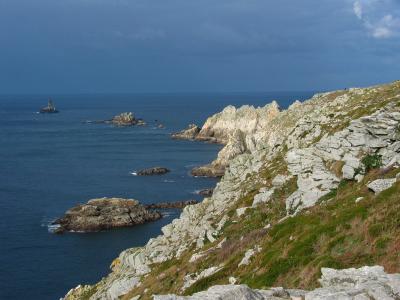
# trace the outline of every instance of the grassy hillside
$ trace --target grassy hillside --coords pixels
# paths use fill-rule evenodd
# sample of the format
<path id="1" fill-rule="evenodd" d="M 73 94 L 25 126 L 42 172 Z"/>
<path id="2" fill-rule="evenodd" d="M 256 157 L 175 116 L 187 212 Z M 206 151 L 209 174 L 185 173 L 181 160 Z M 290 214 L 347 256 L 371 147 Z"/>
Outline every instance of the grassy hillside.
<path id="1" fill-rule="evenodd" d="M 200 280 L 186 290 L 183 294 L 191 294 L 205 289 L 216 284 L 227 284 L 230 276 L 236 277 L 238 283 L 244 283 L 253 288 L 262 288 L 276 286 L 310 289 L 318 286 L 317 280 L 320 276 L 320 267 L 346 268 L 378 264 L 384 266 L 387 272 L 400 272 L 400 182 L 378 195 L 368 190 L 366 183 L 372 179 L 394 177 L 400 170 L 393 168 L 384 170 L 374 169 L 369 172 L 362 182 L 342 181 L 338 189 L 333 191 L 320 200 L 320 204 L 293 217 L 282 219 L 285 214 L 284 198 L 296 188 L 293 180 L 274 193 L 272 204 L 264 204 L 254 209 L 249 209 L 245 217 L 234 217 L 234 209 L 230 213 L 233 218 L 225 225 L 222 235 L 227 238 L 220 249 L 214 248 L 220 241 L 206 245 L 205 250 L 210 249 L 206 256 L 193 263 L 189 262 L 192 252 L 188 251 L 180 260 L 172 260 L 155 267 L 152 273 L 145 278 L 142 285 L 128 294 L 122 299 L 128 299 L 133 295 L 142 294 L 148 297 L 153 294 L 180 293 L 184 276 L 212 266 L 223 265 L 222 269 L 214 275 Z M 245 251 L 257 244 L 263 251 L 252 257 L 250 265 L 238 267 Z M 249 193 L 237 206 L 244 206 L 253 195 Z M 354 201 L 360 197 L 364 198 L 358 202 Z M 270 223 L 270 229 L 263 228 Z"/>

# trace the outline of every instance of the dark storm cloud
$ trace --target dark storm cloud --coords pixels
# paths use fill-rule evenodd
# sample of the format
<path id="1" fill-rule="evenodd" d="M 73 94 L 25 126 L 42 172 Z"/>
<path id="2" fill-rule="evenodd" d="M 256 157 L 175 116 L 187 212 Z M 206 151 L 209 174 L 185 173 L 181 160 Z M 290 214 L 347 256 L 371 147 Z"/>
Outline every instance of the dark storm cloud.
<path id="1" fill-rule="evenodd" d="M 397 34 L 397 21 L 400 4 L 395 0 L 362 0 L 358 1 L 342 0 L 267 1 L 263 0 L 100 0 L 0 0 L 0 92 L 44 92 L 139 91 L 236 90 L 325 89 L 391 80 L 397 78 L 400 66 L 392 62 L 398 61 L 399 38 Z"/>

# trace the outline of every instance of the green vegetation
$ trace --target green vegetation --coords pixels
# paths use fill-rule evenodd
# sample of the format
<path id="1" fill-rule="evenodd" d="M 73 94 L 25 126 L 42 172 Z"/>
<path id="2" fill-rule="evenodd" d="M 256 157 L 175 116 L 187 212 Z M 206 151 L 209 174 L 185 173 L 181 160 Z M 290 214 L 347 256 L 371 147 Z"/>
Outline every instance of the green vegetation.
<path id="1" fill-rule="evenodd" d="M 129 299 L 138 294 L 142 295 L 142 299 L 152 299 L 151 294 L 192 294 L 217 284 L 227 284 L 230 276 L 235 277 L 240 284 L 246 284 L 253 288 L 267 288 L 271 286 L 279 286 L 309 289 L 317 287 L 321 267 L 345 268 L 376 264 L 383 265 L 388 273 L 400 272 L 400 182 L 377 196 L 366 188 L 367 182 L 380 178 L 393 178 L 400 170 L 392 168 L 382 169 L 382 157 L 376 154 L 370 154 L 362 158 L 363 168 L 356 171 L 366 175 L 362 182 L 342 180 L 338 187 L 320 199 L 319 204 L 292 217 L 286 217 L 285 199 L 297 189 L 297 178 L 293 178 L 282 187 L 275 190 L 269 202 L 246 210 L 244 216 L 237 217 L 236 208 L 251 206 L 254 197 L 261 187 L 271 187 L 271 181 L 277 174 L 288 174 L 284 158 L 288 150 L 286 146 L 282 146 L 274 158 L 268 158 L 263 168 L 256 174 L 248 174 L 241 187 L 242 195 L 225 213 L 230 218 L 224 225 L 220 238 L 212 243 L 208 242 L 201 250 L 204 256 L 194 262 L 189 262 L 192 255 L 200 250 L 188 249 L 180 258 L 152 266 L 152 272 L 142 280 L 142 284 L 122 298 Z M 341 91 L 325 95 L 323 101 L 332 101 L 339 96 L 349 95 L 349 100 L 337 108 L 332 108 L 335 113 L 330 113 L 331 123 L 321 125 L 322 135 L 333 133 L 346 127 L 350 121 L 371 113 L 394 101 L 399 106 L 400 82 L 365 90 L 361 93 Z M 223 265 L 221 270 L 210 276 L 197 281 L 185 291 L 181 290 L 185 275 L 199 273 L 208 267 Z M 247 250 L 259 246 L 263 249 L 250 259 L 250 265 L 237 267 Z M 326 166 L 340 178 L 344 162 L 331 161 Z M 223 238 L 227 238 L 220 248 L 215 247 Z M 360 197 L 364 198 L 356 204 L 355 200 Z M 288 122 L 293 121 L 288 113 Z M 336 112 L 342 112 L 337 119 Z"/>
<path id="2" fill-rule="evenodd" d="M 382 167 L 382 156 L 377 154 L 371 154 L 373 155 L 368 155 L 364 157 L 361 161 L 365 167 L 365 171 L 367 174 L 370 170 L 375 169 Z"/>

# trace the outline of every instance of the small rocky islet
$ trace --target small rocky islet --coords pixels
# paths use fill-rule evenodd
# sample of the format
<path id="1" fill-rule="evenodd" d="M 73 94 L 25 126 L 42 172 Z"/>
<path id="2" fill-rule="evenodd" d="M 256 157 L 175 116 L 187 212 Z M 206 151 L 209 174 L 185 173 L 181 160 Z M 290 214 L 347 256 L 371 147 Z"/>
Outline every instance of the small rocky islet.
<path id="1" fill-rule="evenodd" d="M 133 173 L 137 175 L 138 176 L 150 176 L 159 175 L 163 175 L 170 172 L 171 171 L 167 168 L 163 167 L 150 167 L 152 168 L 148 168 L 140 170 L 136 172 Z"/>
<path id="2" fill-rule="evenodd" d="M 90 200 L 85 204 L 78 205 L 68 210 L 64 216 L 52 222 L 51 226 L 54 233 L 74 232 L 93 232 L 123 227 L 128 227 L 148 222 L 155 221 L 161 218 L 163 214 L 155 209 L 182 209 L 186 206 L 196 204 L 196 200 L 181 201 L 173 202 L 166 202 L 144 205 L 137 200 L 132 199 L 114 198 L 100 198 Z"/>
<path id="3" fill-rule="evenodd" d="M 140 126 L 145 126 L 146 122 L 142 119 L 140 118 L 136 118 L 134 114 L 131 112 L 125 112 L 120 114 L 119 114 L 110 119 L 103 120 L 87 121 L 84 123 L 93 124 L 110 124 L 119 127 Z"/>

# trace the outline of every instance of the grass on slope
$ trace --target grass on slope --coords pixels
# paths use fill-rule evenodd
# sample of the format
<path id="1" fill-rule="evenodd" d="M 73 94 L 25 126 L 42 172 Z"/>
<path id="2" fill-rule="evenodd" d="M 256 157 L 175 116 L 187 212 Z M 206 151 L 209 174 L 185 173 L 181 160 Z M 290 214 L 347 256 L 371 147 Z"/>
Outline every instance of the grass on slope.
<path id="1" fill-rule="evenodd" d="M 339 188 L 331 193 L 323 204 L 273 226 L 265 235 L 262 230 L 255 230 L 246 234 L 255 236 L 254 242 L 262 247 L 262 251 L 252 259 L 252 263 L 245 267 L 236 267 L 243 255 L 236 257 L 230 257 L 228 267 L 213 276 L 196 283 L 185 293 L 189 294 L 199 291 L 218 283 L 227 283 L 226 277 L 233 276 L 238 278 L 240 283 L 244 283 L 253 288 L 263 288 L 273 286 L 280 286 L 310 289 L 318 286 L 318 280 L 321 267 L 346 268 L 378 264 L 384 266 L 387 272 L 400 272 L 400 183 L 398 182 L 391 188 L 376 196 L 365 187 L 366 182 L 360 183 L 343 181 Z M 366 180 L 378 177 L 376 171 L 366 178 Z M 260 222 L 260 220 L 251 215 L 251 221 Z M 354 202 L 359 197 L 365 197 L 359 203 Z M 398 171 L 392 170 L 391 174 Z"/>
<path id="2" fill-rule="evenodd" d="M 296 216 L 282 220 L 284 213 L 284 200 L 296 187 L 292 181 L 274 194 L 272 202 L 267 205 L 262 205 L 255 209 L 249 209 L 245 217 L 241 219 L 233 216 L 223 229 L 226 240 L 221 249 L 214 249 L 217 242 L 208 244 L 202 251 L 209 250 L 207 255 L 193 263 L 188 263 L 194 249 L 187 251 L 180 259 L 168 261 L 155 267 L 150 275 L 144 278 L 141 286 L 127 295 L 123 299 L 139 294 L 143 295 L 142 299 L 150 299 L 152 294 L 181 293 L 180 288 L 187 273 L 195 273 L 212 266 L 223 264 L 224 266 L 220 271 L 195 283 L 183 293 L 188 295 L 203 290 L 215 284 L 227 284 L 230 276 L 237 278 L 238 282 L 246 284 L 253 288 L 264 288 L 274 286 L 309 289 L 317 287 L 321 267 L 345 268 L 376 264 L 384 266 L 387 272 L 400 272 L 400 182 L 396 183 L 393 187 L 376 196 L 366 187 L 367 182 L 377 178 L 394 177 L 398 169 L 372 170 L 361 183 L 350 181 L 342 181 L 340 186 L 322 199 L 320 204 Z M 248 266 L 237 267 L 246 251 L 256 245 L 262 246 L 262 251 L 252 258 Z M 270 229 L 263 228 L 269 223 L 273 224 Z M 365 197 L 360 201 L 355 203 L 357 197 Z"/>

